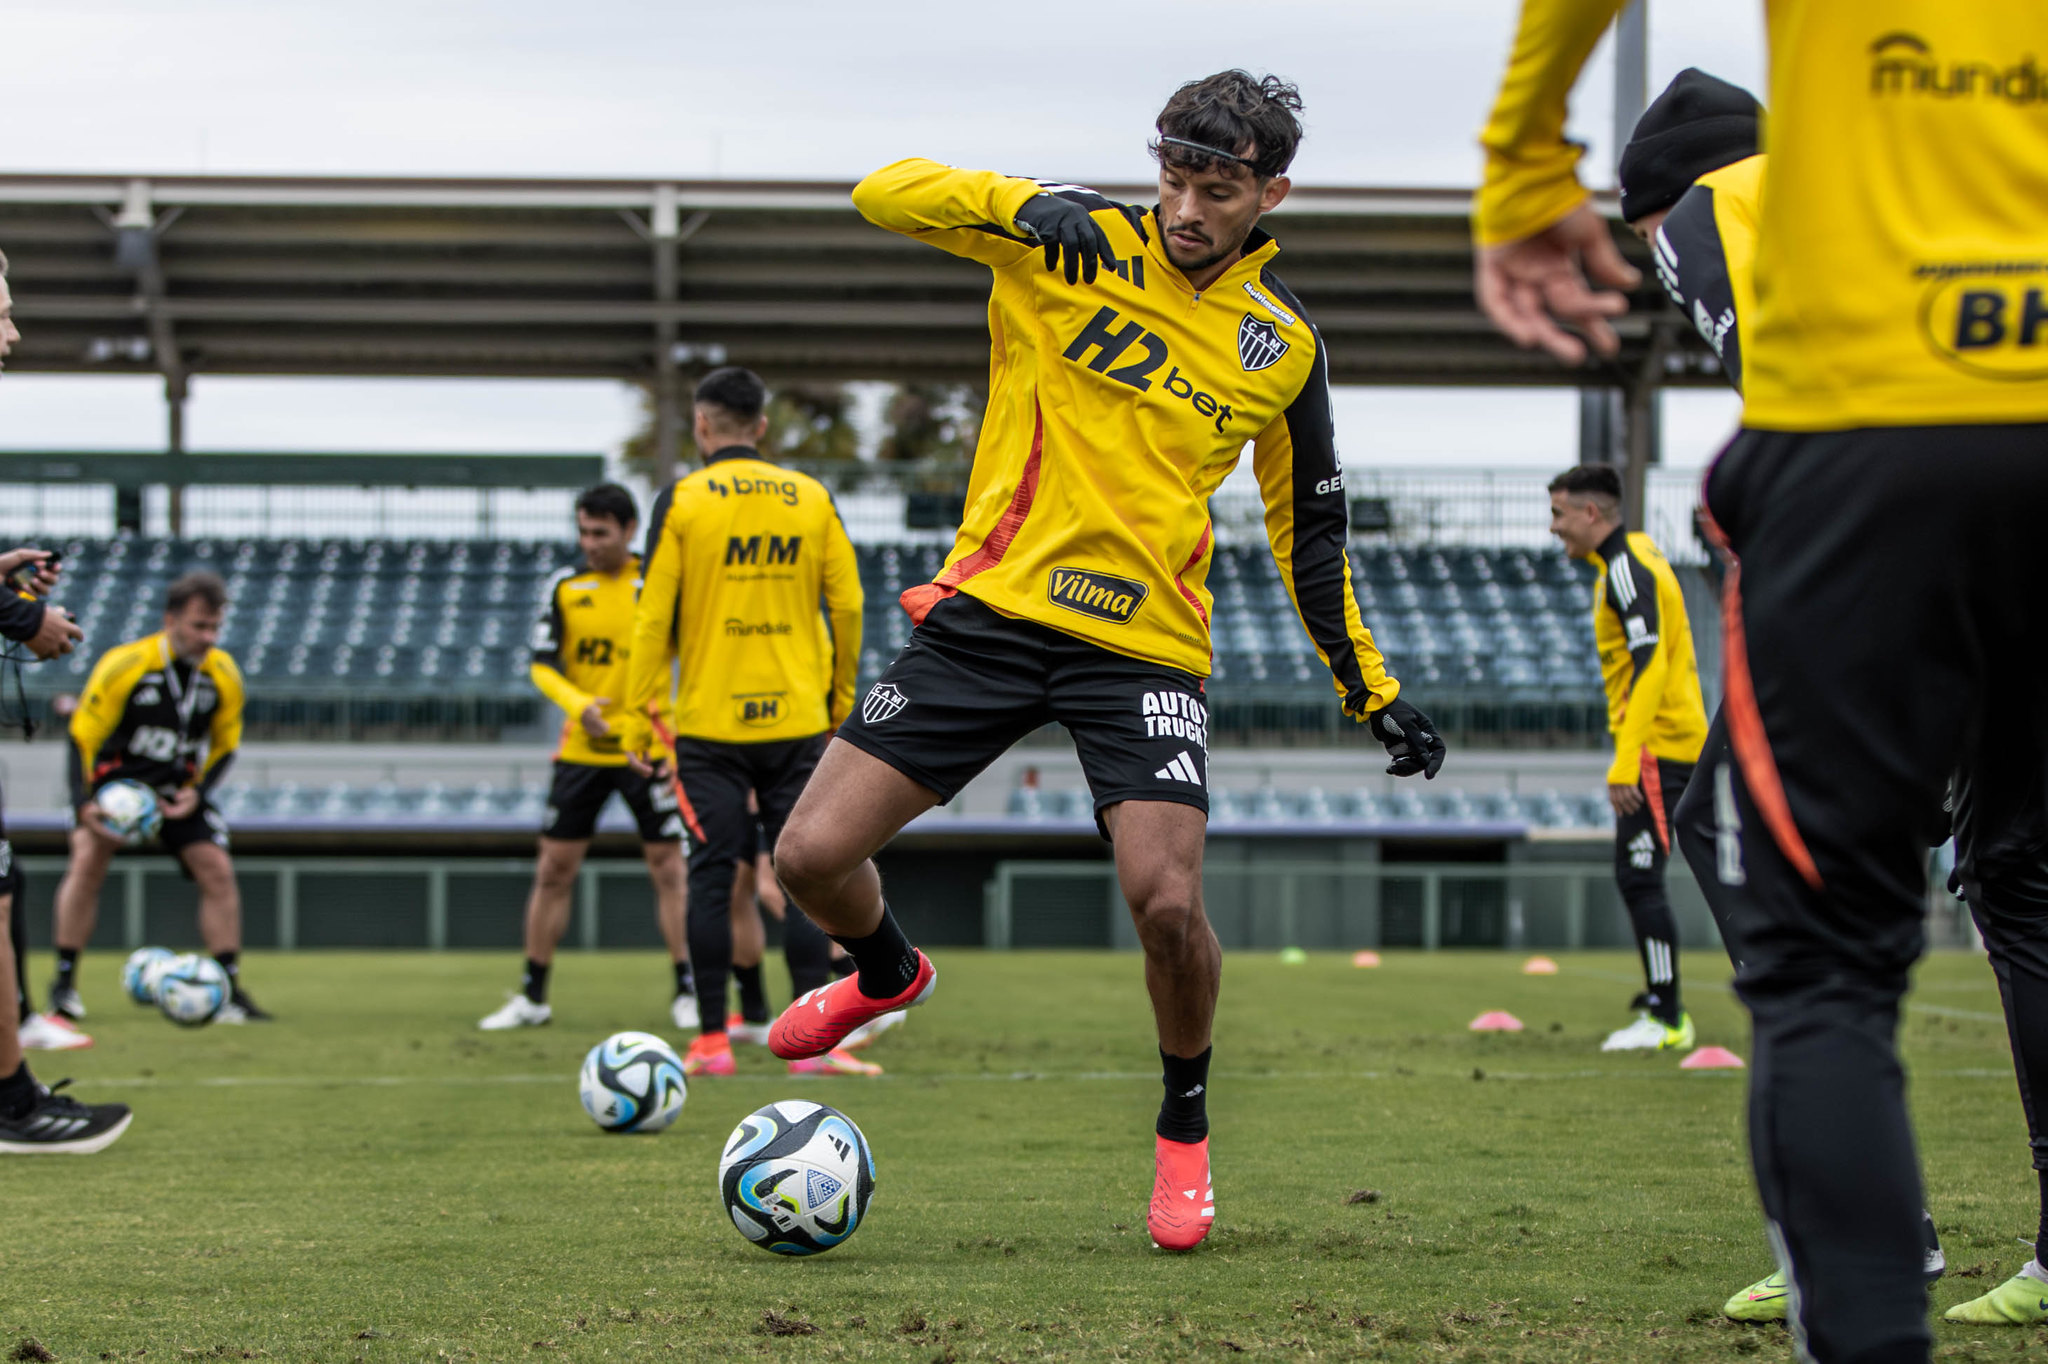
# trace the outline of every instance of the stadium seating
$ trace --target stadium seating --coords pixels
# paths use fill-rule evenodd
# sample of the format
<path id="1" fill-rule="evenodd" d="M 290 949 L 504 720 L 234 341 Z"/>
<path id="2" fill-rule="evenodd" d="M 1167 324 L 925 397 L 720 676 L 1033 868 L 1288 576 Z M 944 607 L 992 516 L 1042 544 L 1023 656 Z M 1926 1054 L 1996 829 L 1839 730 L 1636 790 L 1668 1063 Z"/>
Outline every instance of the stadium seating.
<path id="1" fill-rule="evenodd" d="M 233 602 L 222 639 L 253 685 L 297 691 L 503 694 L 525 690 L 529 625 L 548 575 L 575 560 L 569 543 L 128 539 L 64 544 L 67 585 L 63 595 L 95 645 L 145 634 L 157 626 L 163 582 L 192 567 L 211 567 L 226 577 Z M 1367 546 L 1352 549 L 1360 609 L 1398 676 L 1421 695 L 1484 694 L 1504 701 L 1596 700 L 1599 686 L 1587 606 L 1589 571 L 1556 555 L 1531 551 Z M 1210 580 L 1215 596 L 1215 689 L 1228 694 L 1326 694 L 1328 682 L 1264 545 L 1220 546 Z M 903 589 L 932 579 L 944 561 L 942 546 L 881 543 L 857 552 L 868 596 L 861 664 L 862 681 L 872 680 L 907 639 L 911 625 L 895 601 Z M 77 686 L 93 655 L 86 652 L 38 674 L 39 690 Z"/>

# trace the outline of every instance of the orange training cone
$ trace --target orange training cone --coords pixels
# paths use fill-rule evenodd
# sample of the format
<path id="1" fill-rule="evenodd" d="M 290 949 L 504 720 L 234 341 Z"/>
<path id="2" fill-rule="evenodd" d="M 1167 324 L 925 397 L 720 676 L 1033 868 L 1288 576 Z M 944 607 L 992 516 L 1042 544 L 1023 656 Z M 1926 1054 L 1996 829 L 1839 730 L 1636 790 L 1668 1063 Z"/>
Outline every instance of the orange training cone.
<path id="1" fill-rule="evenodd" d="M 1482 1014 L 1469 1025 L 1469 1030 L 1485 1032 L 1518 1032 L 1524 1030 L 1524 1024 L 1512 1014 L 1504 1011 L 1491 1011 Z"/>
<path id="2" fill-rule="evenodd" d="M 1719 1046 L 1704 1046 L 1695 1050 L 1681 1062 L 1681 1069 L 1739 1069 L 1746 1068 L 1743 1060 L 1731 1051 Z"/>
<path id="3" fill-rule="evenodd" d="M 1553 959 L 1540 955 L 1529 958 L 1521 968 L 1523 975 L 1556 975 L 1559 971 L 1558 963 Z"/>
<path id="4" fill-rule="evenodd" d="M 1381 965 L 1381 957 L 1379 953 L 1369 949 L 1356 951 L 1351 958 L 1352 965 L 1356 968 L 1375 968 Z"/>

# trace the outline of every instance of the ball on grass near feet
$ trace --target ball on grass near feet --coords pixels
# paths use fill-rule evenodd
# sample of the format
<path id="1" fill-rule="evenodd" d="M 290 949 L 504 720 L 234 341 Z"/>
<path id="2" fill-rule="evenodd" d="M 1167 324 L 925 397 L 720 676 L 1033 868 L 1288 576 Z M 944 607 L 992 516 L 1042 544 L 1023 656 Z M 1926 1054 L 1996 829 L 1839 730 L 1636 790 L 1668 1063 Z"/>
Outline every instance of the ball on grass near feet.
<path id="1" fill-rule="evenodd" d="M 629 1031 L 616 1034 L 589 1050 L 578 1078 L 582 1107 L 600 1128 L 610 1132 L 652 1133 L 661 1131 L 673 1123 L 684 1107 L 687 1090 L 681 1059 L 663 1039 L 650 1033 Z"/>
<path id="2" fill-rule="evenodd" d="M 184 954 L 163 965 L 156 977 L 156 1003 L 164 1015 L 182 1026 L 199 1026 L 212 1022 L 230 999 L 231 986 L 225 970 L 211 957 L 195 954 Z"/>
<path id="3" fill-rule="evenodd" d="M 177 955 L 162 947 L 144 947 L 137 950 L 129 956 L 124 964 L 121 979 L 124 992 L 138 1005 L 153 1005 L 157 1003 L 159 979 L 162 973 L 175 959 Z"/>
<path id="4" fill-rule="evenodd" d="M 132 846 L 146 842 L 158 833 L 163 820 L 155 791 L 141 783 L 125 779 L 106 783 L 92 798 L 105 826 L 126 844 Z"/>
<path id="5" fill-rule="evenodd" d="M 861 1224 L 872 1196 L 876 1176 L 870 1149 L 860 1130 L 842 1113 L 814 1102 L 790 1100 L 766 1105 L 741 1122 L 727 1141 L 719 1169 L 720 1198 L 736 1227 L 752 1243 L 774 1253 L 793 1256 L 817 1255 L 847 1240 Z"/>

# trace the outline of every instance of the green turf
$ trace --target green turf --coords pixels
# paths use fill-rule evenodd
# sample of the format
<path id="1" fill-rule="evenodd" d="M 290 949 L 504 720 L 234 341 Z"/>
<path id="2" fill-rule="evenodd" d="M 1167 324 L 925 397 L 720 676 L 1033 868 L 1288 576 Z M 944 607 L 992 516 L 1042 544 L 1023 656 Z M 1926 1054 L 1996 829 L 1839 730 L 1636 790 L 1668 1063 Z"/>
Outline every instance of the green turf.
<path id="1" fill-rule="evenodd" d="M 135 1127 L 105 1155 L 6 1162 L 8 1233 L 0 1258 L 0 1350 L 34 1337 L 61 1359 L 236 1357 L 378 1362 L 483 1358 L 1172 1359 L 1277 1352 L 1291 1358 L 1581 1361 L 1790 1357 L 1783 1330 L 1736 1327 L 1716 1315 L 1726 1295 L 1768 1271 L 1740 1139 L 1740 1078 L 1678 1071 L 1675 1059 L 1600 1056 L 1598 1037 L 1621 1022 L 1635 967 L 1621 954 L 1566 956 L 1558 977 L 1524 977 L 1504 954 L 1391 954 L 1376 972 L 1327 955 L 1290 967 L 1269 956 L 1229 956 L 1212 1086 L 1218 1225 L 1207 1246 L 1188 1258 L 1154 1253 L 1142 1229 L 1158 1081 L 1138 958 L 1119 954 L 942 954 L 939 994 L 871 1053 L 890 1070 L 884 1079 L 789 1079 L 761 1052 L 743 1052 L 739 1078 L 696 1083 L 678 1126 L 655 1138 L 601 1135 L 578 1108 L 572 1075 L 586 1047 L 617 1028 L 666 1028 L 663 963 L 650 954 L 569 955 L 558 965 L 554 1027 L 486 1037 L 473 1028 L 515 976 L 507 955 L 253 955 L 245 976 L 282 1023 L 184 1032 L 119 998 L 116 957 L 93 956 L 83 970 L 96 1050 L 34 1058 L 45 1078 L 74 1074 L 85 1097 L 133 1102 Z M 1982 959 L 1946 954 L 1926 964 L 1905 1030 L 1932 1202 L 1954 1272 L 1933 1291 L 1938 1310 L 1985 1289 L 2023 1262 L 2035 1191 L 1993 983 Z M 715 1157 L 738 1117 L 790 1095 L 833 1101 L 861 1125 L 876 1149 L 880 1186 L 867 1223 L 843 1248 L 813 1261 L 780 1260 L 743 1243 L 714 1202 Z M 1724 959 L 1688 955 L 1701 1040 L 1748 1049 Z M 2048 1331 L 1939 1327 L 1938 1340 L 1956 1358 L 2041 1351 Z M 1473 1036 L 1464 1024 L 1496 1007 L 1529 1023 L 1519 1036 Z"/>

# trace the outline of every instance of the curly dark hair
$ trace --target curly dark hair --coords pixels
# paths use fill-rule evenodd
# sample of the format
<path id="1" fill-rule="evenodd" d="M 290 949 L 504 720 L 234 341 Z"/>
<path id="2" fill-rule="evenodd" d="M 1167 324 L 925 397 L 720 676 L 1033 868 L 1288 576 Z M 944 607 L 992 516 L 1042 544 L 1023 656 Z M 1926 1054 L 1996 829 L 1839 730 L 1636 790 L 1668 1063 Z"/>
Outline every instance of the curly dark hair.
<path id="1" fill-rule="evenodd" d="M 1298 87 L 1271 74 L 1258 78 L 1241 69 L 1231 69 L 1180 86 L 1161 111 L 1155 124 L 1160 135 L 1237 155 L 1261 180 L 1283 175 L 1290 166 L 1304 132 L 1298 117 L 1304 106 Z M 1152 154 L 1166 165 L 1196 173 L 1234 164 L 1189 147 L 1156 139 L 1151 144 Z"/>

